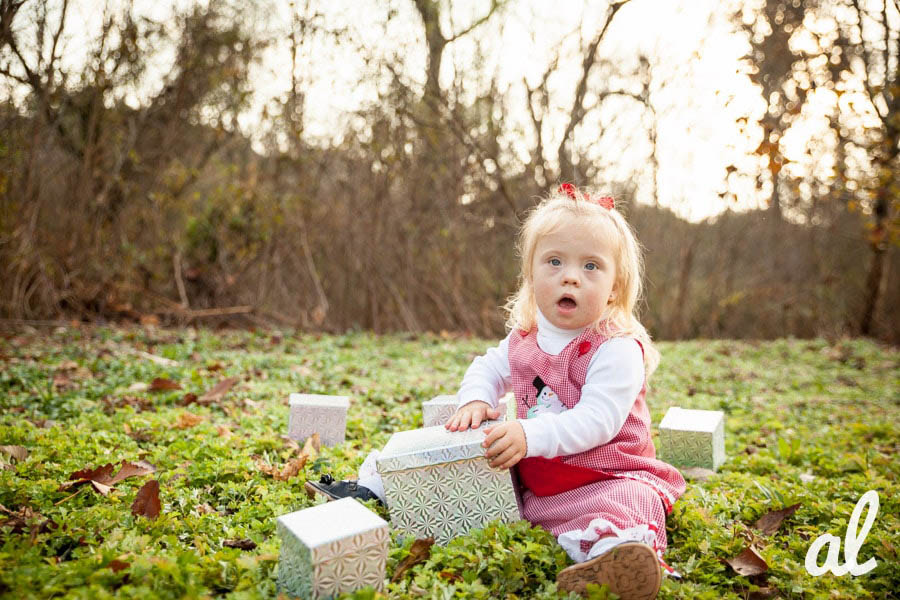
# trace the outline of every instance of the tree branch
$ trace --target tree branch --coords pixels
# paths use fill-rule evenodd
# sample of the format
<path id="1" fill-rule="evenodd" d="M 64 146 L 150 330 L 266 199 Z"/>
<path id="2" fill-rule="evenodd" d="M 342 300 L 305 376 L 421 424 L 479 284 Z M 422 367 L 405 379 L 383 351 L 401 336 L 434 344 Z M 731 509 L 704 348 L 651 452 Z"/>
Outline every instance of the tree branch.
<path id="1" fill-rule="evenodd" d="M 565 155 L 565 145 L 575 128 L 583 119 L 586 113 L 583 106 L 583 102 L 587 87 L 587 81 L 591 70 L 596 61 L 597 50 L 605 35 L 615 15 L 629 0 L 624 0 L 610 5 L 610 12 L 602 28 L 594 40 L 589 46 L 582 62 L 582 72 L 581 77 L 577 85 L 575 97 L 570 114 L 570 118 L 558 147 L 557 153 L 560 171 L 559 175 L 563 177 L 563 170 L 569 163 Z"/>
<path id="2" fill-rule="evenodd" d="M 446 43 L 450 43 L 466 35 L 489 20 L 492 15 L 501 4 L 498 0 L 491 0 L 491 4 L 490 8 L 486 14 L 471 24 L 470 26 L 446 39 Z"/>

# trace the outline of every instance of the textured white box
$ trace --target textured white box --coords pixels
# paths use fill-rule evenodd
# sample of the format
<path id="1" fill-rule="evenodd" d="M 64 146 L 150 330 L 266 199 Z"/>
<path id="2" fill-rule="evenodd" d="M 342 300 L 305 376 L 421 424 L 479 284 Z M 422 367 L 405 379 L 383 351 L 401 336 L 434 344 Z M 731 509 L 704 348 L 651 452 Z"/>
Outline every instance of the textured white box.
<path id="1" fill-rule="evenodd" d="M 383 480 L 393 529 L 403 534 L 422 538 L 432 536 L 438 544 L 445 544 L 455 537 L 496 519 L 511 522 L 519 519 L 520 515 L 510 470 L 492 469 L 484 457 L 484 427 L 501 421 L 488 421 L 477 429 L 458 432 L 447 431 L 442 425 L 393 434 L 377 460 L 377 468 Z"/>
<path id="2" fill-rule="evenodd" d="M 276 529 L 281 541 L 281 549 L 278 570 L 278 589 L 292 598 L 325 598 L 371 585 L 377 590 L 382 590 L 385 582 L 385 567 L 390 538 L 388 523 L 353 498 L 346 498 L 277 517 Z"/>
<path id="3" fill-rule="evenodd" d="M 670 407 L 659 425 L 660 441 L 660 458 L 677 467 L 701 467 L 713 470 L 717 470 L 725 460 L 724 437 L 724 412 L 718 411 L 684 409 L 677 407 Z"/>
<path id="4" fill-rule="evenodd" d="M 289 399 L 290 410 L 289 415 L 288 436 L 301 443 L 308 437 L 314 433 L 319 433 L 321 443 L 326 446 L 332 446 L 345 442 L 346 416 L 349 405 L 349 396 L 334 396 L 292 393 Z"/>
<path id="5" fill-rule="evenodd" d="M 440 425 L 444 425 L 456 411 L 458 407 L 458 399 L 456 395 L 440 395 L 430 400 L 423 402 L 423 427 L 430 427 Z M 513 393 L 509 393 L 499 399 L 498 406 L 501 412 L 499 420 L 506 420 L 515 419 L 515 402 Z"/>

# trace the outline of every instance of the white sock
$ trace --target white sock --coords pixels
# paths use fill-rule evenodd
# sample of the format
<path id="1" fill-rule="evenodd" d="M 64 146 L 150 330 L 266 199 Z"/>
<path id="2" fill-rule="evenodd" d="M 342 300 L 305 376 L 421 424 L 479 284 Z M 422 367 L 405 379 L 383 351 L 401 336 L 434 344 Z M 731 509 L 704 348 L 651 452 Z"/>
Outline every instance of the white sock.
<path id="1" fill-rule="evenodd" d="M 387 504 L 385 494 L 383 481 L 376 467 L 376 460 L 381 453 L 377 450 L 372 450 L 367 456 L 358 471 L 358 485 L 365 487 L 372 491 L 381 501 Z"/>

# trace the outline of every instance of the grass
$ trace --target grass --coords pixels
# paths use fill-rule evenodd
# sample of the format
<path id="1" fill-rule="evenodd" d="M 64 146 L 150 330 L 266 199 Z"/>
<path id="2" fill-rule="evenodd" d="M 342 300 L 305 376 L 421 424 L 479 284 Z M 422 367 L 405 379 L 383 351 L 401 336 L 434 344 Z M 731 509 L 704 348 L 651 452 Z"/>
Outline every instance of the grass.
<path id="1" fill-rule="evenodd" d="M 0 338 L 0 445 L 27 448 L 23 461 L 0 453 L 0 505 L 25 517 L 25 523 L 0 525 L 0 597 L 11 598 L 275 597 L 279 542 L 275 534 L 274 517 L 313 504 L 302 491 L 302 482 L 323 472 L 352 477 L 368 450 L 382 447 L 392 432 L 421 426 L 421 402 L 441 393 L 453 393 L 470 360 L 489 345 L 485 340 L 436 336 L 294 335 L 290 333 L 141 329 L 67 328 L 49 332 L 23 331 Z M 669 546 L 666 558 L 685 578 L 665 581 L 659 598 L 889 598 L 900 589 L 900 487 L 899 482 L 900 352 L 869 341 L 780 340 L 772 342 L 697 341 L 659 344 L 664 360 L 653 380 L 649 401 L 655 425 L 670 406 L 725 410 L 727 464 L 707 480 L 692 480 L 667 523 Z M 493 525 L 452 541 L 378 595 L 367 589 L 353 594 L 354 598 L 556 598 L 555 573 L 570 561 L 548 533 L 523 523 Z M 282 482 L 258 470 L 258 460 L 281 466 L 298 452 L 281 438 L 287 427 L 287 394 L 293 391 L 352 395 L 345 444 L 324 450 L 295 477 Z M 878 567 L 863 576 L 808 576 L 803 566 L 807 549 L 816 537 L 827 532 L 843 538 L 854 504 L 870 488 L 879 492 L 880 510 L 860 552 L 859 563 L 875 556 Z M 158 472 L 121 481 L 106 497 L 91 489 L 57 491 L 72 472 L 122 460 L 151 462 Z M 160 482 L 161 515 L 153 521 L 129 509 L 140 486 L 153 477 Z M 765 573 L 746 578 L 724 563 L 752 543 L 769 567 Z M 185 393 L 201 395 L 226 376 L 240 379 L 222 400 L 207 406 L 181 406 Z M 798 503 L 800 507 L 773 535 L 765 536 L 751 526 L 762 514 Z M 395 540 L 389 554 L 388 577 L 409 551 L 411 540 Z M 141 389 L 155 378 L 174 379 L 183 389 L 155 392 Z M 251 550 L 225 547 L 224 541 L 247 538 L 257 545 Z M 203 418 L 198 424 L 181 429 L 187 412 Z M 175 361 L 162 366 L 142 352 Z"/>

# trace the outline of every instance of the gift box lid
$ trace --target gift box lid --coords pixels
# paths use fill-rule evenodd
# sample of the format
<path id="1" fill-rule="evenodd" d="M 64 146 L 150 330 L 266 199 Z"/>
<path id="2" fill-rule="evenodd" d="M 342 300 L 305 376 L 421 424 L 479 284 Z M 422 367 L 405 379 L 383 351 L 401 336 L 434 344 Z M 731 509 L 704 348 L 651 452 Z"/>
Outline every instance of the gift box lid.
<path id="1" fill-rule="evenodd" d="M 373 538 L 373 543 L 379 542 L 381 538 L 386 536 L 388 525 L 386 521 L 353 498 L 345 498 L 283 515 L 276 519 L 279 523 L 309 549 L 314 561 L 321 559 L 323 554 L 331 554 L 329 546 L 352 536 L 357 537 L 361 535 L 383 529 L 386 535 Z"/>
<path id="2" fill-rule="evenodd" d="M 423 402 L 423 407 L 446 406 L 450 405 L 455 406 L 459 403 L 456 395 L 440 395 L 435 397 L 430 400 Z"/>
<path id="3" fill-rule="evenodd" d="M 290 393 L 290 406 L 298 405 L 322 407 L 340 408 L 347 409 L 349 406 L 349 396 L 336 396 L 309 394 Z"/>
<path id="4" fill-rule="evenodd" d="M 724 422 L 724 413 L 721 411 L 686 409 L 674 406 L 669 408 L 659 425 L 659 429 L 670 429 L 691 431 L 709 433 L 713 433 Z"/>
<path id="5" fill-rule="evenodd" d="M 458 404 L 458 397 L 455 395 L 439 395 L 427 401 L 423 402 L 423 407 L 438 407 L 451 406 L 456 407 Z M 506 405 L 509 400 L 515 398 L 511 393 L 503 396 L 498 400 L 498 404 L 502 406 Z"/>
<path id="6" fill-rule="evenodd" d="M 483 457 L 485 450 L 481 445 L 485 438 L 483 428 L 501 423 L 501 421 L 484 421 L 478 429 L 453 432 L 449 431 L 442 425 L 394 433 L 377 458 L 377 471 L 382 474 L 403 469 L 415 468 L 474 458 Z"/>

